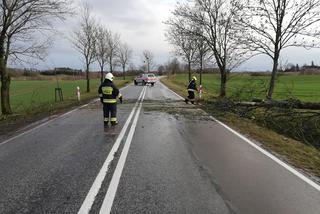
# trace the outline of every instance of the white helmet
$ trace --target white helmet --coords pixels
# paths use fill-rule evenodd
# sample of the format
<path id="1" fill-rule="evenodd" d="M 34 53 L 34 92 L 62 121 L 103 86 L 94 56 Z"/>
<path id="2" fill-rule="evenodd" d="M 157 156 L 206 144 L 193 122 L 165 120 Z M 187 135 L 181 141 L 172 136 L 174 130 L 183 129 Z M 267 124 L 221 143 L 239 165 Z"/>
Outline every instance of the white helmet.
<path id="1" fill-rule="evenodd" d="M 107 79 L 111 81 L 113 81 L 114 77 L 112 73 L 108 73 L 105 75 L 105 79 Z"/>

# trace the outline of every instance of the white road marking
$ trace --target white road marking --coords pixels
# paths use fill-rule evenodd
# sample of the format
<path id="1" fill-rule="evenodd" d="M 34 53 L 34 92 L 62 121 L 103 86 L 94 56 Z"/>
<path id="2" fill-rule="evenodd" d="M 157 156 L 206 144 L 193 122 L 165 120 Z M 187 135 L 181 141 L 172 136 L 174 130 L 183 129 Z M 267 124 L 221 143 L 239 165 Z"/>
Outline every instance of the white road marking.
<path id="1" fill-rule="evenodd" d="M 295 169 L 291 166 L 281 160 L 270 153 L 253 142 L 252 141 L 233 129 L 220 121 L 212 116 L 210 116 L 211 118 L 212 119 L 232 133 L 234 134 L 243 140 L 254 148 L 274 161 L 302 180 L 317 190 L 320 191 L 320 185 L 316 183 Z M 163 85 L 170 91 L 176 95 L 178 97 L 183 100 L 184 100 L 184 98 L 176 93 L 172 90 L 170 89 L 162 83 L 161 84 Z M 205 111 L 201 109 L 198 110 L 201 110 L 205 112 Z"/>
<path id="2" fill-rule="evenodd" d="M 88 214 L 90 211 L 97 195 L 106 176 L 109 168 L 110 163 L 112 162 L 115 156 L 115 154 L 118 150 L 129 125 L 132 119 L 137 107 L 139 103 L 142 99 L 145 93 L 146 89 L 146 87 L 144 87 L 140 94 L 139 98 L 129 116 L 117 139 L 112 148 L 109 154 L 95 180 L 86 197 L 79 211 L 78 210 L 78 214 Z"/>
<path id="3" fill-rule="evenodd" d="M 122 173 L 126 160 L 131 144 L 133 137 L 135 131 L 142 106 L 142 103 L 144 99 L 146 92 L 145 90 L 142 100 L 139 105 L 139 107 L 135 116 L 134 120 L 132 124 L 127 138 L 123 149 L 119 160 L 108 189 L 99 213 L 102 214 L 109 214 L 111 211 L 113 203 L 117 190 L 120 180 Z"/>
<path id="4" fill-rule="evenodd" d="M 5 144 L 9 143 L 9 142 L 21 137 L 34 131 L 35 130 L 47 125 L 52 122 L 64 117 L 80 109 L 89 105 L 90 104 L 85 104 L 85 105 L 78 107 L 77 108 L 70 111 L 50 120 L 35 127 L 31 129 L 19 134 L 4 141 L 0 143 L 0 146 L 3 146 Z"/>
<path id="5" fill-rule="evenodd" d="M 122 91 L 133 85 L 132 83 L 130 84 L 129 84 L 126 86 L 120 89 L 120 91 Z"/>
<path id="6" fill-rule="evenodd" d="M 17 139 L 38 129 L 49 124 L 49 123 L 53 122 L 70 114 L 82 108 L 86 107 L 90 104 L 94 102 L 96 102 L 100 100 L 100 98 L 97 99 L 96 98 L 93 102 L 89 102 L 89 103 L 76 108 L 57 117 L 49 120 L 48 121 L 41 124 L 31 129 L 21 133 L 4 141 L 0 143 L 0 146 L 2 146 L 16 139 Z M 121 90 L 123 90 L 127 88 L 133 84 L 130 84 L 120 89 Z"/>
<path id="7" fill-rule="evenodd" d="M 182 100 L 186 99 L 184 98 L 172 90 L 170 89 L 165 85 L 161 82 L 159 81 L 163 87 L 167 89 L 177 96 L 179 98 Z"/>
<path id="8" fill-rule="evenodd" d="M 229 131 L 231 132 L 246 142 L 253 147 L 259 151 L 263 154 L 270 158 L 277 163 L 301 179 L 308 184 L 315 188 L 316 190 L 320 191 L 320 185 L 317 184 L 295 169 L 289 165 L 285 163 L 281 160 L 267 151 L 256 144 L 241 134 L 231 128 L 225 124 L 215 118 L 211 116 L 210 115 L 211 118 Z"/>

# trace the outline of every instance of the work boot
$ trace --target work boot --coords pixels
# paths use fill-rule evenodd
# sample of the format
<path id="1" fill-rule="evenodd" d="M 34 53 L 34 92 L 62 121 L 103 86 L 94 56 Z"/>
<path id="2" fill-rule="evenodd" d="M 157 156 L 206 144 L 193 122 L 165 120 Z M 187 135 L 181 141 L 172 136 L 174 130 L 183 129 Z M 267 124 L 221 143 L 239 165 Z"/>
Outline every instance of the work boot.
<path id="1" fill-rule="evenodd" d="M 188 104 L 188 99 L 185 99 L 185 103 Z"/>
<path id="2" fill-rule="evenodd" d="M 118 125 L 118 121 L 115 121 L 111 122 L 111 125 L 114 126 Z"/>
<path id="3" fill-rule="evenodd" d="M 105 118 L 104 121 L 104 126 L 108 126 L 109 120 L 109 118 Z"/>

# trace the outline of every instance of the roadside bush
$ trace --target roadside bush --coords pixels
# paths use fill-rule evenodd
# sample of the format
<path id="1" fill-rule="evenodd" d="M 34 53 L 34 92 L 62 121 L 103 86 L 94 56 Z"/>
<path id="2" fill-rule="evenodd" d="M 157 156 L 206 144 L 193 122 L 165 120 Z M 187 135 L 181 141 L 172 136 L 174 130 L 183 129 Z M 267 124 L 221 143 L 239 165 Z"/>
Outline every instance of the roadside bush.
<path id="1" fill-rule="evenodd" d="M 294 139 L 301 141 L 306 144 L 313 146 L 319 150 L 320 150 L 320 112 L 312 111 L 306 111 L 296 110 L 288 108 L 289 109 L 277 108 L 273 108 L 271 109 L 264 109 L 264 113 L 256 117 L 256 121 L 260 124 L 264 126 L 274 130 L 281 134 L 283 134 Z"/>

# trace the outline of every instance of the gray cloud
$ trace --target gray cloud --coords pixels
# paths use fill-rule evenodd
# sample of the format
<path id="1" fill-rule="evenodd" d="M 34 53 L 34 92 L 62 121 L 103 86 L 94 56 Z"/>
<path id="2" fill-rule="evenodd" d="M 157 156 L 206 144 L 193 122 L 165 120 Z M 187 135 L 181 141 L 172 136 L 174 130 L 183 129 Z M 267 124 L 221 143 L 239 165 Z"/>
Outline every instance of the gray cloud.
<path id="1" fill-rule="evenodd" d="M 170 53 L 172 49 L 165 40 L 164 34 L 165 26 L 163 22 L 168 18 L 176 3 L 176 0 L 90 0 L 89 3 L 91 4 L 93 13 L 100 22 L 113 31 L 121 34 L 122 41 L 126 42 L 134 49 L 134 63 L 138 66 L 142 63 L 141 54 L 144 49 L 148 49 L 154 53 L 156 62 L 161 63 L 165 62 L 172 57 Z M 40 68 L 58 67 L 63 66 L 68 67 L 83 68 L 83 65 L 79 59 L 80 55 L 72 48 L 72 43 L 66 38 L 70 37 L 72 30 L 77 28 L 78 24 L 78 18 L 74 17 L 67 20 L 64 24 L 59 23 L 55 26 L 62 34 L 56 38 L 55 45 L 50 51 L 50 55 L 45 63 L 40 64 Z M 312 59 L 315 63 L 320 64 L 320 57 L 319 59 L 320 50 L 307 51 L 303 49 L 291 49 L 283 52 L 283 61 L 287 61 L 290 63 L 300 63 L 298 64 L 310 63 Z M 265 56 L 258 56 L 244 64 L 237 70 L 271 70 L 271 61 Z M 93 66 L 93 69 L 97 69 L 97 66 Z"/>
<path id="2" fill-rule="evenodd" d="M 139 0 L 130 0 L 104 1 L 95 0 L 93 4 L 95 7 L 94 11 L 100 16 L 102 17 L 102 22 L 116 23 L 123 26 L 127 28 L 135 29 L 138 28 L 142 28 L 154 25 L 156 17 L 152 10 L 149 9 L 143 1 Z"/>

